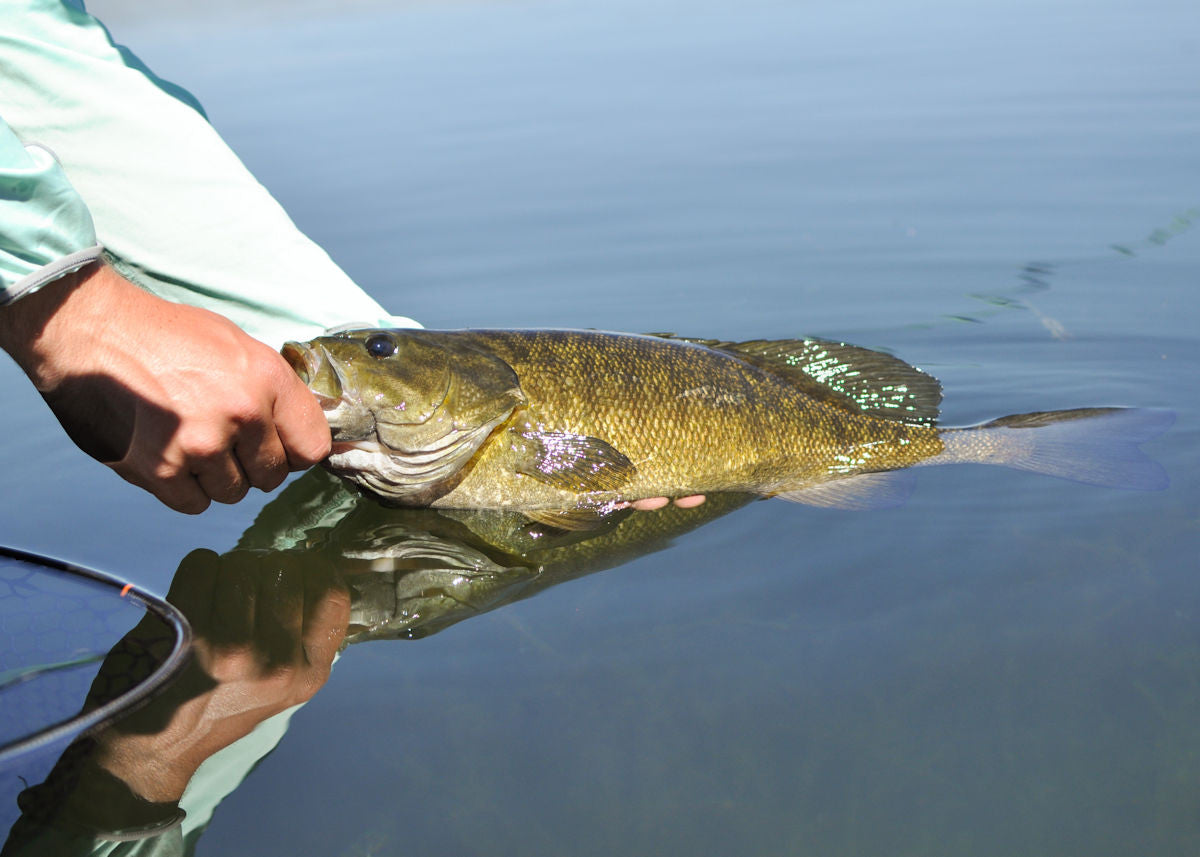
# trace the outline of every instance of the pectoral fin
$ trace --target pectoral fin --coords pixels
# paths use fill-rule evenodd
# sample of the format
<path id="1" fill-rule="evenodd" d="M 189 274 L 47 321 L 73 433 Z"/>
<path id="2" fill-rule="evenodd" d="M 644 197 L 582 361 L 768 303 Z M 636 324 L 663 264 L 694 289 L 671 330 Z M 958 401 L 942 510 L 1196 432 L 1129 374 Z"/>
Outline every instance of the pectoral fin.
<path id="1" fill-rule="evenodd" d="M 514 467 L 516 471 L 558 488 L 578 493 L 618 490 L 630 480 L 636 472 L 636 468 L 626 456 L 601 439 L 562 432 L 514 432 L 512 447 L 515 456 Z"/>

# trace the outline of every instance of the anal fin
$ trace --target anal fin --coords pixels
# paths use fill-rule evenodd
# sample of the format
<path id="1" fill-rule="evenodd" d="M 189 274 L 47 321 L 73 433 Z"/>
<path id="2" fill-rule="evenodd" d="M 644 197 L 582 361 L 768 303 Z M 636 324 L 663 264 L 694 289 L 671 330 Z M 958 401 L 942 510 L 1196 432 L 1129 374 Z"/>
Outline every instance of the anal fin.
<path id="1" fill-rule="evenodd" d="M 782 491 L 773 495 L 781 499 L 818 507 L 857 511 L 865 511 L 897 507 L 905 503 L 915 487 L 916 474 L 909 471 L 884 471 L 869 473 L 863 473 L 823 482 L 818 482 Z"/>

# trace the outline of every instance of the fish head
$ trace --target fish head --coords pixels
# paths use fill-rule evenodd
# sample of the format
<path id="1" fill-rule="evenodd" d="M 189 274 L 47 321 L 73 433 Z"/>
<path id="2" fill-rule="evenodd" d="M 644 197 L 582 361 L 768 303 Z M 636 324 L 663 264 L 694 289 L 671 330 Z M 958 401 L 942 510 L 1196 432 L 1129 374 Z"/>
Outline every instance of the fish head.
<path id="1" fill-rule="evenodd" d="M 362 329 L 316 338 L 306 343 L 288 342 L 281 354 L 318 399 L 330 426 L 334 443 L 329 468 L 380 494 L 404 502 L 427 494 L 455 473 L 524 399 L 515 371 L 500 357 L 474 347 L 450 333 L 400 329 Z"/>

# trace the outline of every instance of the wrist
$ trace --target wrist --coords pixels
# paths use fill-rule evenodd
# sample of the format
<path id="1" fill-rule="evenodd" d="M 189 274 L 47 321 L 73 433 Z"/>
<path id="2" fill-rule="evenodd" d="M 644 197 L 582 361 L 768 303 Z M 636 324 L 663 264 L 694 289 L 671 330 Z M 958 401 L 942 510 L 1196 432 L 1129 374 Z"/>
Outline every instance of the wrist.
<path id="1" fill-rule="evenodd" d="M 182 823 L 186 814 L 174 799 L 155 801 L 138 794 L 120 777 L 87 759 L 75 769 L 68 771 L 54 770 L 44 783 L 26 789 L 17 800 L 23 814 L 36 823 L 104 839 L 135 840 L 157 836 Z"/>
<path id="2" fill-rule="evenodd" d="M 0 308 L 0 347 L 14 359 L 42 393 L 52 390 L 69 374 L 63 357 L 80 348 L 84 348 L 91 335 L 105 327 L 119 303 L 146 294 L 103 263 L 95 263 L 61 277 L 18 301 Z"/>

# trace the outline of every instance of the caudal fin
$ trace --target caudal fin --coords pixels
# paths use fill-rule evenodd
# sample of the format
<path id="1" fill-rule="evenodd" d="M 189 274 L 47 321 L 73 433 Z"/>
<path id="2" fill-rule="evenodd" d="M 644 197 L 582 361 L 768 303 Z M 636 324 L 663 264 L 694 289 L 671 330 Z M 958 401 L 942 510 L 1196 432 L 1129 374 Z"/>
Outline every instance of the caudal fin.
<path id="1" fill-rule="evenodd" d="M 1160 490 L 1168 486 L 1168 477 L 1162 466 L 1144 453 L 1138 445 L 1163 433 L 1175 421 L 1172 411 L 1130 408 L 1090 408 L 1023 414 L 1001 418 L 982 425 L 943 433 L 947 459 L 997 464 L 1099 486 L 1141 490 Z"/>

